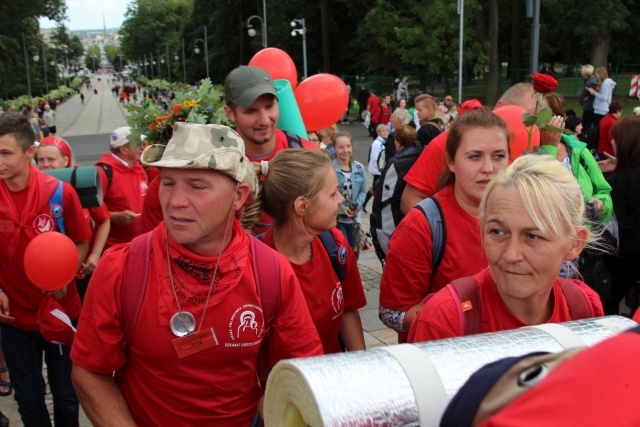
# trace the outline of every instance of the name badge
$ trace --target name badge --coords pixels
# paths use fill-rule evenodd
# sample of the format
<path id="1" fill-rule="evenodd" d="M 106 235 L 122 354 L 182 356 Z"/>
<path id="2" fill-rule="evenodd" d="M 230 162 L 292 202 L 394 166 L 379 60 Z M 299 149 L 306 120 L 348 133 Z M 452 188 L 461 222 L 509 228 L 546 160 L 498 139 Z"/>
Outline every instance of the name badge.
<path id="1" fill-rule="evenodd" d="M 173 345 L 179 358 L 182 358 L 217 346 L 219 343 L 214 331 L 212 327 L 205 330 L 172 340 Z"/>

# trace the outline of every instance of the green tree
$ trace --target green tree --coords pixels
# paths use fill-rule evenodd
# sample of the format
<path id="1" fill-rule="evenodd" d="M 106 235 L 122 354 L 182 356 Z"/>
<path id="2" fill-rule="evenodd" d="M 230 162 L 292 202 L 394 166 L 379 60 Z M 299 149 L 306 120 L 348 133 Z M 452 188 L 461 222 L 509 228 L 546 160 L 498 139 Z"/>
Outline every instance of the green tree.
<path id="1" fill-rule="evenodd" d="M 168 46 L 171 56 L 180 45 L 183 28 L 190 19 L 193 6 L 193 0 L 133 0 L 128 6 L 125 15 L 125 19 L 120 30 L 122 51 L 125 56 L 135 61 L 139 61 L 146 56 L 148 60 L 152 56 L 156 59 L 158 52 L 165 53 Z M 209 7 L 199 11 L 206 10 L 209 14 L 213 10 Z M 172 72 L 172 76 L 177 77 Z"/>
<path id="2" fill-rule="evenodd" d="M 101 61 L 100 48 L 96 45 L 92 45 L 94 46 L 89 47 L 85 53 L 84 59 L 85 63 L 85 67 L 88 68 L 94 72 L 100 67 L 100 59 Z"/>

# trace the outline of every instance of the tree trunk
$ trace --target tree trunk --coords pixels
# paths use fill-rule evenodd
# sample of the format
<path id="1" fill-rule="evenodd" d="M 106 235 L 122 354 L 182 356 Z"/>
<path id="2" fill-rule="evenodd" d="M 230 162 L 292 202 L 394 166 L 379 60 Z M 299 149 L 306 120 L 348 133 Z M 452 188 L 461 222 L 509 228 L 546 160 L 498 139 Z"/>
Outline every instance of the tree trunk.
<path id="1" fill-rule="evenodd" d="M 522 70 L 521 72 L 522 64 L 521 45 L 520 45 L 522 37 L 522 13 L 521 0 L 511 0 L 511 24 L 512 28 L 511 35 L 511 57 L 509 62 L 511 69 L 511 84 L 513 85 L 522 81 Z"/>
<path id="2" fill-rule="evenodd" d="M 601 29 L 596 37 L 594 38 L 591 51 L 591 61 L 592 65 L 596 68 L 601 66 L 607 68 L 608 66 L 608 50 L 611 38 L 611 33 L 609 29 Z"/>
<path id="3" fill-rule="evenodd" d="M 485 82 L 486 104 L 493 105 L 498 101 L 500 89 L 499 81 L 500 75 L 498 51 L 499 8 L 499 0 L 489 0 L 488 28 L 487 35 L 489 46 L 488 59 L 489 57 L 489 70 L 485 74 Z"/>
<path id="4" fill-rule="evenodd" d="M 328 4 L 328 0 L 321 0 L 321 23 L 322 45 L 323 66 L 323 70 L 326 74 L 330 72 L 330 53 L 329 32 L 328 27 L 329 27 Z"/>

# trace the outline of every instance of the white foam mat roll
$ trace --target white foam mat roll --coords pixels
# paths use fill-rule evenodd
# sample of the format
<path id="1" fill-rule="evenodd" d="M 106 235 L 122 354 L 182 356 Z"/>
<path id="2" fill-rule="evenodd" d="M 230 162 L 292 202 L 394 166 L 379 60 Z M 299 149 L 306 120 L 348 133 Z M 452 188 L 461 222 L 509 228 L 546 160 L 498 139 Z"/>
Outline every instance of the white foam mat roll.
<path id="1" fill-rule="evenodd" d="M 538 327 L 528 327 L 514 330 L 434 341 L 412 345 L 401 345 L 356 352 L 282 361 L 275 366 L 268 380 L 264 414 L 266 427 L 312 426 L 437 426 L 448 402 L 473 373 L 486 364 L 505 357 L 519 356 L 535 351 L 558 352 L 566 348 L 583 345 L 591 346 L 637 324 L 621 316 L 609 316 Z"/>

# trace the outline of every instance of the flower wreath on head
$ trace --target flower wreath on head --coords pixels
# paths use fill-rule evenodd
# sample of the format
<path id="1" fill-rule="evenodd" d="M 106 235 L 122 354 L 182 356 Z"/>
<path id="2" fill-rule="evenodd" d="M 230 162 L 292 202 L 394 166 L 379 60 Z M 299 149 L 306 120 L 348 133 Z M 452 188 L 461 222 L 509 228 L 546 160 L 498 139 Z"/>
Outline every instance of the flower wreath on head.
<path id="1" fill-rule="evenodd" d="M 534 124 L 541 130 L 547 130 L 560 133 L 570 134 L 572 132 L 567 129 L 553 127 L 546 124 L 553 118 L 553 111 L 548 107 L 540 109 L 546 93 L 553 92 L 558 86 L 558 82 L 553 76 L 540 73 L 533 73 L 531 77 L 536 100 L 534 114 L 530 114 L 526 110 L 523 114 L 523 123 L 528 129 L 528 138 L 527 149 L 522 153 L 531 153 L 531 142 Z M 548 154 L 545 150 L 540 147 L 534 147 L 534 153 Z"/>
<path id="2" fill-rule="evenodd" d="M 221 124 L 232 127 L 232 123 L 228 119 L 224 111 L 223 89 L 221 85 L 214 86 L 209 78 L 200 81 L 198 85 L 192 87 L 181 83 L 174 85 L 175 97 L 166 110 L 161 104 L 154 104 L 139 106 L 129 104 L 125 106 L 129 113 L 127 120 L 128 124 L 131 128 L 131 141 L 144 141 L 149 144 L 161 144 L 166 145 L 172 135 L 175 122 L 180 122 L 206 124 L 210 123 Z M 150 85 L 155 86 L 153 80 Z"/>

